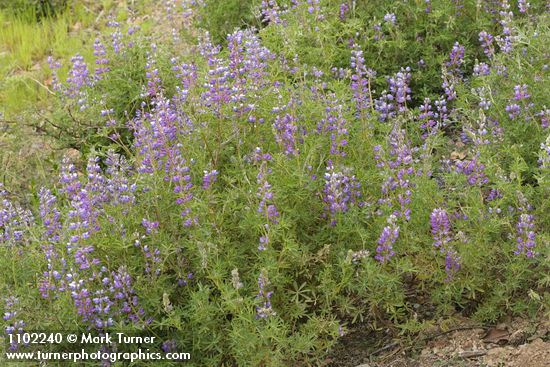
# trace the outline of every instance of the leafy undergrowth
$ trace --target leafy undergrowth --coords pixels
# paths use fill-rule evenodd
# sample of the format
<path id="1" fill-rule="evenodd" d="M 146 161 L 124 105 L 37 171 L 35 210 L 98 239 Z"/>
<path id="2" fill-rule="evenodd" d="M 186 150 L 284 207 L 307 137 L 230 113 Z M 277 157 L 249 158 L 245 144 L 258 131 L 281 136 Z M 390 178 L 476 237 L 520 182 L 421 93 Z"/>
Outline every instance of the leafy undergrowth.
<path id="1" fill-rule="evenodd" d="M 219 9 L 208 19 L 213 2 L 165 1 L 149 17 L 107 16 L 104 27 L 69 60 L 54 48 L 49 58 L 48 107 L 28 123 L 59 147 L 80 151 L 55 163 L 56 175 L 43 187 L 18 197 L 6 183 L 1 189 L 0 224 L 0 290 L 4 296 L 5 332 L 21 333 L 27 330 L 113 331 L 142 332 L 158 336 L 157 350 L 191 352 L 191 365 L 258 366 L 321 365 L 338 340 L 358 325 L 372 330 L 384 327 L 408 337 L 458 313 L 483 322 L 494 322 L 506 315 L 534 316 L 550 312 L 549 190 L 550 147 L 548 98 L 549 20 L 545 3 L 409 1 L 399 2 L 312 1 L 249 2 L 249 7 L 226 13 L 243 15 L 224 23 Z M 239 26 L 218 45 L 216 41 L 229 25 Z M 58 347 L 79 350 L 78 345 Z"/>

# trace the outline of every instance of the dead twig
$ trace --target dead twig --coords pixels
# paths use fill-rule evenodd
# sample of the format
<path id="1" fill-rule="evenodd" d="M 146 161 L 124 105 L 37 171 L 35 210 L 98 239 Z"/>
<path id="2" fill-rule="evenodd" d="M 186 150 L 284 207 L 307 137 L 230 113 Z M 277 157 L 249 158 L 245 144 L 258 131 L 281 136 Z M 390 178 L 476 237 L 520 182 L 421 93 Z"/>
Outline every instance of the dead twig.
<path id="1" fill-rule="evenodd" d="M 385 345 L 385 346 L 378 349 L 369 354 L 369 357 L 371 357 L 387 350 L 399 345 L 399 343 L 397 342 L 392 342 L 392 343 Z"/>
<path id="2" fill-rule="evenodd" d="M 470 358 L 474 358 L 483 356 L 488 352 L 484 350 L 467 350 L 469 351 L 465 351 L 458 353 L 458 357 L 461 358 L 465 359 Z"/>

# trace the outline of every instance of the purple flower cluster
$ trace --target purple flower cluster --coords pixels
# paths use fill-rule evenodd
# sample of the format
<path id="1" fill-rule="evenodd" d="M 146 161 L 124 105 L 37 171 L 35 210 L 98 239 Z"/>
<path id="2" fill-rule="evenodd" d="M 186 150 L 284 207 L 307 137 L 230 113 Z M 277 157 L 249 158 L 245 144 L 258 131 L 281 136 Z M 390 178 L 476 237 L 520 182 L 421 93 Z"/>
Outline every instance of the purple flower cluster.
<path id="1" fill-rule="evenodd" d="M 110 71 L 109 65 L 110 61 L 106 56 L 106 51 L 104 46 L 100 39 L 96 39 L 94 43 L 94 51 L 93 53 L 96 59 L 95 64 L 96 62 L 96 68 L 95 72 L 96 76 L 101 77 L 101 75 Z"/>
<path id="2" fill-rule="evenodd" d="M 93 271 L 88 271 L 88 276 L 82 276 L 79 272 L 69 273 L 66 276 L 66 282 L 78 314 L 84 322 L 88 323 L 89 327 L 99 330 L 103 330 L 114 325 L 116 319 L 127 320 L 134 323 L 138 323 L 144 315 L 144 311 L 139 305 L 138 299 L 132 285 L 132 280 L 126 269 L 122 267 L 117 271 L 110 272 L 103 266 L 100 267 L 98 260 L 90 265 L 95 265 Z M 88 248 L 84 250 L 81 255 L 83 259 L 87 257 Z M 94 286 L 95 290 L 88 288 Z"/>
<path id="3" fill-rule="evenodd" d="M 527 13 L 530 7 L 530 3 L 525 0 L 518 0 L 518 8 L 520 13 Z"/>
<path id="4" fill-rule="evenodd" d="M 211 188 L 212 184 L 216 182 L 217 181 L 218 173 L 220 173 L 216 170 L 213 170 L 209 171 L 204 171 L 204 174 L 202 182 L 202 189 L 207 190 Z"/>
<path id="5" fill-rule="evenodd" d="M 50 242 L 55 243 L 59 242 L 61 233 L 62 225 L 60 221 L 61 217 L 59 209 L 55 206 L 57 199 L 51 192 L 49 189 L 41 188 L 39 192 L 39 211 L 42 222 L 45 229 L 44 235 L 44 239 Z"/>
<path id="6" fill-rule="evenodd" d="M 510 53 L 513 49 L 514 42 L 515 42 L 517 37 L 513 35 L 512 21 L 513 19 L 513 13 L 510 8 L 512 8 L 507 0 L 500 0 L 500 4 L 499 17 L 500 15 L 499 23 L 502 27 L 502 34 L 496 37 L 495 38 L 500 49 L 504 53 Z"/>
<path id="7" fill-rule="evenodd" d="M 381 97 L 375 101 L 375 109 L 379 112 L 380 116 L 379 117 L 380 121 L 385 121 L 390 118 L 394 117 L 397 112 L 400 113 L 407 111 L 407 101 L 412 100 L 410 95 L 411 91 L 409 85 L 411 77 L 410 68 L 406 67 L 407 68 L 401 68 L 400 72 L 396 73 L 395 76 L 388 78 L 389 89 L 390 93 L 383 92 Z"/>
<path id="8" fill-rule="evenodd" d="M 460 68 L 464 62 L 464 60 L 465 48 L 457 42 L 455 42 L 449 56 L 449 59 L 445 64 L 449 70 L 457 69 L 461 69 Z"/>
<path id="9" fill-rule="evenodd" d="M 136 239 L 134 243 L 135 247 L 140 249 L 144 257 L 145 261 L 145 273 L 150 274 L 159 275 L 161 271 L 159 265 L 161 261 L 160 254 L 161 256 L 160 250 L 157 248 L 151 249 L 149 245 L 142 243 L 142 241 L 148 237 L 145 235 L 140 239 Z M 157 231 L 158 226 L 158 222 L 148 222 L 143 226 L 146 227 L 146 234 L 149 234 Z M 147 220 L 143 219 L 142 224 Z"/>
<path id="10" fill-rule="evenodd" d="M 207 61 L 209 69 L 204 83 L 203 84 L 204 91 L 201 96 L 204 106 L 208 108 L 218 117 L 221 113 L 221 108 L 231 100 L 230 71 L 227 61 L 220 56 L 220 47 L 212 44 L 209 33 L 206 32 L 199 40 L 199 52 Z"/>
<path id="11" fill-rule="evenodd" d="M 267 289 L 270 284 L 266 270 L 262 270 L 258 278 L 258 285 L 259 291 L 256 298 L 259 303 L 256 307 L 257 318 L 267 318 L 276 315 L 271 303 L 271 298 L 273 294 L 273 291 L 267 291 Z"/>
<path id="12" fill-rule="evenodd" d="M 22 208 L 18 205 L 7 199 L 8 194 L 0 182 L 0 245 L 3 244 L 12 247 L 19 245 L 24 245 L 30 239 L 26 235 L 29 229 L 34 222 L 34 218 L 31 212 Z"/>
<path id="13" fill-rule="evenodd" d="M 120 28 L 120 23 L 111 19 L 107 22 L 107 26 L 113 28 L 113 30 L 110 35 L 111 36 L 111 40 L 113 51 L 117 54 L 121 53 L 122 50 L 124 46 L 123 43 L 122 38 L 123 40 L 123 35 Z"/>
<path id="14" fill-rule="evenodd" d="M 357 115 L 360 117 L 364 117 L 367 110 L 373 106 L 372 94 L 371 92 L 370 83 L 371 79 L 375 77 L 376 73 L 372 70 L 366 68 L 363 52 L 358 44 L 353 45 L 351 60 L 351 67 L 353 71 L 351 78 L 351 88 L 353 92 L 353 97 L 356 107 Z"/>
<path id="15" fill-rule="evenodd" d="M 445 254 L 445 268 L 447 275 L 447 281 L 450 281 L 454 275 L 460 268 L 460 257 L 454 248 L 451 243 L 452 238 L 451 235 L 451 226 L 448 214 L 446 210 L 441 208 L 438 208 L 433 210 L 430 216 L 431 227 L 431 231 L 434 241 L 434 247 L 444 254 Z"/>
<path id="16" fill-rule="evenodd" d="M 544 169 L 550 169 L 550 136 L 547 138 L 545 142 L 541 143 L 541 147 L 540 145 L 541 151 L 539 157 L 540 157 L 538 161 L 540 167 Z"/>
<path id="17" fill-rule="evenodd" d="M 523 255 L 523 254 L 529 258 L 531 258 L 537 255 L 535 251 L 536 243 L 536 234 L 534 230 L 534 216 L 529 214 L 524 213 L 520 215 L 516 228 L 517 230 L 517 249 L 514 253 L 517 255 Z"/>
<path id="18" fill-rule="evenodd" d="M 464 52 L 465 50 L 463 46 L 456 42 L 453 47 L 449 56 L 449 60 L 444 64 L 442 76 L 443 80 L 442 87 L 447 97 L 448 102 L 457 98 L 455 87 L 460 81 L 462 78 L 462 72 L 461 67 L 464 62 Z"/>
<path id="19" fill-rule="evenodd" d="M 361 196 L 360 190 L 361 186 L 353 174 L 352 176 L 349 169 L 344 167 L 338 172 L 330 161 L 326 168 L 325 179 L 325 183 L 322 195 L 323 200 L 325 204 L 325 209 L 329 214 L 331 221 L 331 225 L 336 225 L 338 213 L 344 213 L 348 211 L 351 205 L 355 204 Z M 357 204 L 362 205 L 362 203 Z"/>
<path id="20" fill-rule="evenodd" d="M 480 119 L 469 124 L 465 124 L 463 128 L 464 133 L 468 135 L 475 146 L 487 145 L 503 141 L 503 131 L 500 125 L 497 120 L 490 118 L 484 117 Z"/>
<path id="21" fill-rule="evenodd" d="M 384 17 L 384 22 L 389 23 L 387 24 L 395 25 L 396 21 L 396 17 L 394 13 L 386 13 Z"/>
<path id="22" fill-rule="evenodd" d="M 22 334 L 26 325 L 24 321 L 18 318 L 18 312 L 17 308 L 19 303 L 19 299 L 13 296 L 9 296 L 4 301 L 5 305 L 4 306 L 5 312 L 3 318 L 7 325 L 4 330 L 7 335 Z M 19 345 L 14 339 L 9 345 L 9 350 L 12 351 L 19 349 Z"/>
<path id="23" fill-rule="evenodd" d="M 419 112 L 418 119 L 420 123 L 420 128 L 425 131 L 422 136 L 425 138 L 430 135 L 434 135 L 442 128 L 448 125 L 449 122 L 448 117 L 447 103 L 446 99 L 442 98 L 434 102 L 435 110 L 429 98 L 425 98 L 424 103 L 419 106 Z"/>
<path id="24" fill-rule="evenodd" d="M 262 153 L 261 148 L 257 147 L 255 151 L 254 159 L 257 164 L 259 164 L 259 171 L 257 175 L 257 181 L 258 187 L 257 196 L 260 200 L 258 207 L 257 212 L 263 215 L 266 221 L 263 225 L 263 234 L 260 238 L 258 250 L 262 251 L 266 250 L 269 243 L 269 238 L 270 224 L 277 224 L 278 222 L 279 213 L 276 207 L 273 203 L 273 194 L 271 190 L 272 185 L 268 182 L 267 177 L 272 171 L 267 165 L 270 160 L 271 162 L 272 156 L 268 153 Z"/>
<path id="25" fill-rule="evenodd" d="M 377 203 L 386 205 L 391 208 L 398 203 L 400 209 L 395 209 L 392 214 L 398 218 L 402 217 L 409 221 L 411 212 L 409 206 L 412 193 L 411 190 L 415 185 L 410 182 L 410 178 L 415 175 L 415 170 L 413 166 L 413 150 L 407 140 L 405 131 L 395 127 L 389 137 L 388 142 L 390 149 L 387 155 L 380 145 L 374 146 L 375 159 L 379 168 L 384 169 L 385 180 L 382 185 L 382 190 L 383 198 L 379 199 Z"/>
<path id="26" fill-rule="evenodd" d="M 537 117 L 540 117 L 540 124 L 543 129 L 548 129 L 546 128 L 550 127 L 550 109 L 545 108 L 536 114 Z"/>
<path id="27" fill-rule="evenodd" d="M 481 31 L 479 34 L 479 39 L 480 43 L 485 55 L 490 59 L 492 59 L 495 53 L 494 47 L 493 45 L 494 37 L 489 33 L 485 31 Z"/>
<path id="28" fill-rule="evenodd" d="M 258 97 L 258 93 L 264 88 L 267 82 L 266 75 L 267 61 L 273 58 L 273 54 L 268 49 L 262 45 L 258 36 L 249 30 L 244 31 L 239 30 L 227 36 L 229 55 L 229 72 L 227 82 L 231 84 L 230 91 L 230 99 L 233 105 L 233 110 L 239 117 L 247 113 L 251 122 L 255 122 L 255 116 L 251 114 L 255 109 L 255 103 Z"/>
<path id="29" fill-rule="evenodd" d="M 318 125 L 316 130 L 320 133 L 328 133 L 330 138 L 330 155 L 334 157 L 345 157 L 346 153 L 344 149 L 348 144 L 347 136 L 348 136 L 347 122 L 343 114 L 344 105 L 337 99 L 335 95 L 331 94 L 325 101 L 325 115 Z"/>
<path id="30" fill-rule="evenodd" d="M 177 65 L 177 59 L 173 58 L 171 60 L 172 65 L 172 69 L 175 73 L 180 82 L 176 87 L 177 95 L 176 100 L 180 103 L 184 103 L 188 100 L 189 93 L 196 85 L 198 76 L 197 73 L 197 69 L 196 65 L 184 63 Z"/>
<path id="31" fill-rule="evenodd" d="M 93 80 L 89 74 L 88 66 L 81 55 L 78 54 L 71 58 L 72 66 L 66 81 L 67 85 L 65 92 L 66 96 L 72 99 L 76 99 L 81 110 L 87 109 L 87 98 L 85 90 L 85 87 L 92 86 Z"/>
<path id="32" fill-rule="evenodd" d="M 457 161 L 455 165 L 456 172 L 466 175 L 468 184 L 472 186 L 482 186 L 488 183 L 488 179 L 485 174 L 485 165 L 479 162 L 479 153 L 470 160 Z"/>
<path id="33" fill-rule="evenodd" d="M 168 182 L 173 185 L 173 192 L 176 196 L 175 203 L 182 208 L 180 214 L 184 222 L 184 226 L 188 227 L 198 223 L 198 218 L 191 213 L 190 202 L 193 198 L 193 185 L 191 181 L 189 161 L 182 156 L 182 145 L 179 139 L 188 136 L 191 132 L 193 127 L 188 117 L 178 110 L 174 102 L 159 95 L 153 102 L 153 111 L 141 113 L 133 120 L 128 123 L 134 134 L 134 146 L 137 150 L 139 157 L 139 163 L 138 172 L 144 174 L 151 174 L 158 172 L 164 175 L 164 181 Z"/>
<path id="34" fill-rule="evenodd" d="M 430 216 L 431 228 L 432 235 L 434 240 L 434 246 L 439 249 L 445 249 L 447 245 L 451 240 L 451 232 L 450 234 L 451 227 L 448 214 L 445 209 L 438 208 L 433 210 Z"/>
<path id="35" fill-rule="evenodd" d="M 340 4 L 339 11 L 339 19 L 343 21 L 345 20 L 350 9 L 348 3 L 346 2 L 344 2 Z"/>
<path id="36" fill-rule="evenodd" d="M 296 137 L 298 129 L 296 122 L 296 117 L 288 113 L 282 116 L 276 115 L 275 121 L 273 125 L 275 130 L 275 138 L 277 142 L 282 149 L 285 154 L 290 157 L 299 154 L 299 150 L 297 147 Z"/>
<path id="37" fill-rule="evenodd" d="M 390 225 L 384 227 L 377 242 L 378 246 L 377 245 L 375 259 L 383 264 L 389 261 L 395 254 L 393 249 L 393 245 L 399 237 L 399 226 L 396 225 L 397 218 L 392 215 L 388 219 L 388 224 Z"/>
<path id="38" fill-rule="evenodd" d="M 266 23 L 281 24 L 285 24 L 284 20 L 280 17 L 284 12 L 278 5 L 276 0 L 262 0 L 261 7 L 261 11 L 262 21 Z"/>
<path id="39" fill-rule="evenodd" d="M 513 100 L 505 108 L 506 111 L 511 119 L 514 119 L 521 115 L 522 109 L 527 112 L 533 107 L 533 103 L 528 102 L 529 98 L 531 97 L 527 90 L 528 86 L 526 84 L 514 86 L 514 93 Z M 530 117 L 526 115 L 525 118 L 527 121 Z"/>

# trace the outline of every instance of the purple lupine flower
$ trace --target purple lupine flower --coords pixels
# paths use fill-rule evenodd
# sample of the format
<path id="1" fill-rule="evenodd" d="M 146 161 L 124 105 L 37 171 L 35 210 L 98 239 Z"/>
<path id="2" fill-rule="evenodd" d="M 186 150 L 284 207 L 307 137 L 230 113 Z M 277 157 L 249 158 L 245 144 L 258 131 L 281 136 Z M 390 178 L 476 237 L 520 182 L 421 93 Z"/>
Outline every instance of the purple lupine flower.
<path id="1" fill-rule="evenodd" d="M 388 13 L 384 15 L 384 21 L 389 24 L 394 25 L 396 21 L 396 17 L 394 13 Z"/>
<path id="2" fill-rule="evenodd" d="M 378 23 L 373 26 L 374 33 L 375 32 L 373 37 L 374 41 L 378 41 L 384 39 L 385 37 L 385 35 L 382 29 L 382 27 L 381 23 Z"/>
<path id="3" fill-rule="evenodd" d="M 137 188 L 136 183 L 132 183 L 130 179 L 133 173 L 132 168 L 125 157 L 110 150 L 108 150 L 106 160 L 105 158 L 106 172 L 107 176 L 105 186 L 105 190 L 109 198 L 109 203 L 114 206 L 125 205 L 133 205 L 135 202 L 135 192 Z M 127 213 L 127 209 L 124 209 L 123 213 Z"/>
<path id="4" fill-rule="evenodd" d="M 60 238 L 60 234 L 62 227 L 60 220 L 61 214 L 55 204 L 57 200 L 50 190 L 42 187 L 39 192 L 39 211 L 41 219 L 45 229 L 44 237 L 49 241 L 54 242 L 58 242 Z"/>
<path id="5" fill-rule="evenodd" d="M 546 109 L 546 108 L 536 114 L 537 117 L 540 117 L 541 121 L 541 126 L 543 129 L 547 129 L 550 125 L 550 109 Z"/>
<path id="6" fill-rule="evenodd" d="M 182 145 L 179 138 L 189 135 L 193 128 L 187 116 L 178 110 L 174 102 L 165 98 L 160 94 L 153 100 L 153 111 L 145 113 L 139 113 L 135 119 L 129 122 L 129 127 L 134 131 L 134 146 L 138 152 L 138 161 L 139 165 L 138 172 L 150 174 L 157 172 L 164 174 L 164 181 L 169 182 L 173 185 L 173 192 L 176 196 L 176 204 L 182 207 L 180 214 L 186 227 L 198 224 L 198 218 L 192 215 L 189 202 L 193 199 L 193 185 L 191 181 L 190 168 L 191 161 L 182 156 Z"/>
<path id="7" fill-rule="evenodd" d="M 306 0 L 308 5 L 307 9 L 309 14 L 315 15 L 315 20 L 317 21 L 321 21 L 324 19 L 324 15 L 321 11 L 320 0 Z M 298 1 L 299 0 L 294 0 L 294 2 L 297 6 Z M 315 30 L 318 31 L 318 27 L 316 25 Z"/>
<path id="8" fill-rule="evenodd" d="M 5 244 L 11 247 L 18 245 L 23 245 L 28 242 L 29 239 L 25 235 L 34 222 L 34 218 L 31 212 L 8 200 L 7 193 L 4 189 L 2 184 L 0 182 L 0 244 Z"/>
<path id="9" fill-rule="evenodd" d="M 450 281 L 455 273 L 460 269 L 460 258 L 451 243 L 451 227 L 448 212 L 444 209 L 438 208 L 433 210 L 430 216 L 431 227 L 431 231 L 434 241 L 433 246 L 445 255 L 445 270 L 447 274 L 446 281 Z"/>
<path id="10" fill-rule="evenodd" d="M 339 16 L 340 20 L 344 21 L 346 18 L 347 14 L 349 11 L 349 5 L 346 3 L 348 2 L 344 2 L 340 4 L 339 11 Z"/>
<path id="11" fill-rule="evenodd" d="M 162 81 L 159 75 L 159 71 L 157 65 L 156 59 L 157 53 L 157 46 L 154 42 L 151 45 L 151 50 L 146 53 L 145 73 L 147 90 L 145 95 L 151 97 L 155 98 L 162 93 L 163 86 L 162 85 Z"/>
<path id="12" fill-rule="evenodd" d="M 184 63 L 179 65 L 176 64 L 177 59 L 171 59 L 172 67 L 172 71 L 176 72 L 176 76 L 180 81 L 180 85 L 176 85 L 176 89 L 179 103 L 183 103 L 186 102 L 190 91 L 196 86 L 197 80 L 197 69 L 196 65 L 192 64 L 188 64 Z"/>
<path id="13" fill-rule="evenodd" d="M 526 99 L 527 99 L 531 96 L 530 95 L 527 91 L 528 86 L 525 84 L 521 85 L 518 85 L 514 86 L 514 100 L 519 101 Z"/>
<path id="14" fill-rule="evenodd" d="M 219 116 L 223 105 L 227 104 L 231 99 L 231 87 L 229 83 L 231 74 L 227 62 L 219 55 L 220 51 L 220 47 L 212 44 L 209 33 L 207 31 L 199 40 L 199 52 L 206 60 L 208 64 L 208 72 L 203 86 L 205 90 L 202 94 L 201 98 L 205 107 L 211 109 L 215 114 Z"/>
<path id="15" fill-rule="evenodd" d="M 57 60 L 56 62 L 52 56 L 48 56 L 48 64 L 52 74 L 52 86 L 54 91 L 60 92 L 62 89 L 62 85 L 59 79 L 57 72 L 61 67 L 61 65 Z"/>
<path id="16" fill-rule="evenodd" d="M 67 86 L 65 89 L 65 95 L 71 99 L 75 99 L 78 106 L 83 110 L 87 108 L 87 95 L 84 88 L 93 84 L 92 78 L 90 77 L 88 67 L 81 55 L 78 54 L 71 58 L 72 66 L 67 78 Z"/>
<path id="17" fill-rule="evenodd" d="M 217 170 L 206 171 L 205 169 L 202 183 L 202 187 L 204 190 L 208 190 L 212 185 L 213 183 L 217 181 L 218 174 Z"/>
<path id="18" fill-rule="evenodd" d="M 278 222 L 279 213 L 276 207 L 273 203 L 273 194 L 271 190 L 272 186 L 267 180 L 267 176 L 271 173 L 271 169 L 266 165 L 272 158 L 270 154 L 261 152 L 261 148 L 257 147 L 254 154 L 254 161 L 259 164 L 259 169 L 257 177 L 258 190 L 256 195 L 260 200 L 258 207 L 257 212 L 263 215 L 267 222 L 263 224 L 263 233 L 261 237 L 260 236 L 258 251 L 265 251 L 269 242 L 269 238 L 270 224 L 277 224 Z"/>
<path id="19" fill-rule="evenodd" d="M 365 117 L 365 111 L 373 105 L 372 97 L 370 87 L 370 80 L 375 77 L 376 73 L 372 70 L 366 68 L 362 50 L 359 45 L 354 44 L 352 49 L 351 64 L 353 71 L 351 78 L 351 88 L 353 92 L 353 99 L 356 105 L 356 110 L 359 117 Z"/>
<path id="20" fill-rule="evenodd" d="M 472 186 L 481 186 L 488 183 L 488 179 L 485 174 L 484 169 L 485 169 L 485 165 L 479 162 L 479 153 L 477 153 L 475 157 L 470 160 L 458 161 L 455 164 L 455 168 L 457 172 L 466 175 L 468 184 Z"/>
<path id="21" fill-rule="evenodd" d="M 397 112 L 401 113 L 407 111 L 407 101 L 411 100 L 410 94 L 411 90 L 409 86 L 411 76 L 409 67 L 401 68 L 400 72 L 396 73 L 395 76 L 388 78 L 388 81 L 390 93 L 383 91 L 381 97 L 375 101 L 375 108 L 379 113 L 379 121 L 385 121 L 395 116 Z"/>
<path id="22" fill-rule="evenodd" d="M 256 298 L 259 303 L 256 307 L 256 311 L 257 313 L 256 318 L 267 318 L 276 315 L 276 313 L 273 309 L 271 302 L 271 298 L 274 292 L 270 291 L 267 291 L 267 289 L 270 284 L 266 270 L 262 270 L 258 278 L 258 285 L 259 291 Z"/>
<path id="23" fill-rule="evenodd" d="M 106 189 L 107 183 L 107 179 L 104 174 L 99 164 L 100 160 L 99 157 L 93 156 L 89 156 L 86 171 L 88 180 L 84 188 L 90 195 L 90 200 L 92 205 L 97 209 L 101 209 L 103 205 L 109 201 L 109 194 Z"/>
<path id="24" fill-rule="evenodd" d="M 111 36 L 112 44 L 113 49 L 116 54 L 118 54 L 122 51 L 123 45 L 122 40 L 123 36 L 121 31 L 120 28 L 120 23 L 111 19 L 107 22 L 107 26 L 113 28 L 113 30 L 110 35 Z"/>
<path id="25" fill-rule="evenodd" d="M 450 249 L 446 251 L 445 256 L 445 270 L 447 274 L 447 277 L 445 281 L 449 282 L 450 281 L 451 281 L 455 273 L 459 271 L 461 267 L 460 262 L 461 259 L 457 252 L 453 249 Z"/>
<path id="26" fill-rule="evenodd" d="M 132 278 L 125 267 L 120 267 L 117 272 L 111 272 L 112 279 L 109 290 L 113 294 L 113 298 L 119 303 L 119 308 L 118 310 L 124 317 L 133 322 L 138 322 L 141 317 L 145 314 L 143 308 L 139 306 L 138 298 L 132 284 L 133 283 Z"/>
<path id="27" fill-rule="evenodd" d="M 389 136 L 388 143 L 390 150 L 386 153 L 381 146 L 375 146 L 374 150 L 378 168 L 384 169 L 385 180 L 382 185 L 382 191 L 383 197 L 377 201 L 380 205 L 384 204 L 391 208 L 398 204 L 400 209 L 394 209 L 392 215 L 398 218 L 403 217 L 406 221 L 410 220 L 411 210 L 409 206 L 412 194 L 411 190 L 415 185 L 409 181 L 415 173 L 413 165 L 413 149 L 410 148 L 410 144 L 407 140 L 405 131 L 396 127 Z"/>
<path id="28" fill-rule="evenodd" d="M 550 136 L 548 136 L 545 142 L 541 143 L 541 151 L 539 155 L 539 159 L 538 162 L 540 167 L 546 169 L 550 168 Z"/>
<path id="29" fill-rule="evenodd" d="M 348 137 L 347 122 L 343 115 L 343 111 L 344 107 L 334 94 L 330 94 L 325 100 L 325 116 L 318 125 L 317 130 L 319 133 L 328 132 L 330 139 L 330 155 L 338 157 L 345 157 L 346 153 L 344 149 L 348 145 L 347 135 Z"/>
<path id="30" fill-rule="evenodd" d="M 261 9 L 262 21 L 266 23 L 281 24 L 285 24 L 281 17 L 282 12 L 276 0 L 262 0 Z"/>
<path id="31" fill-rule="evenodd" d="M 389 219 L 388 218 L 389 225 L 384 227 L 382 232 L 377 242 L 378 246 L 377 245 L 375 259 L 383 264 L 389 261 L 395 254 L 393 249 L 393 245 L 399 237 L 399 226 L 396 225 L 397 218 L 395 216 L 391 215 Z"/>
<path id="32" fill-rule="evenodd" d="M 96 76 L 101 77 L 101 75 L 110 71 L 109 65 L 110 61 L 106 56 L 106 51 L 104 46 L 102 42 L 96 37 L 94 44 L 94 51 L 93 53 L 95 57 L 96 68 L 95 72 Z"/>
<path id="33" fill-rule="evenodd" d="M 513 253 L 518 255 L 525 254 L 529 259 L 537 255 L 537 254 L 534 250 L 536 246 L 536 234 L 534 230 L 534 216 L 529 214 L 524 213 L 520 215 L 519 220 L 516 227 L 517 229 L 517 250 Z"/>
<path id="34" fill-rule="evenodd" d="M 438 129 L 436 117 L 438 116 L 437 113 L 432 110 L 431 100 L 429 98 L 425 98 L 423 104 L 419 106 L 419 112 L 418 119 L 421 123 L 420 128 L 425 131 L 422 135 L 422 139 L 426 139 L 427 136 L 432 135 L 436 133 Z"/>
<path id="35" fill-rule="evenodd" d="M 481 45 L 485 55 L 490 59 L 493 57 L 495 52 L 493 44 L 494 38 L 491 34 L 485 31 L 481 31 L 479 34 L 479 40 L 481 43 Z"/>
<path id="36" fill-rule="evenodd" d="M 5 306 L 4 304 L 5 313 L 3 319 L 7 324 L 4 330 L 6 335 L 20 334 L 24 334 L 24 329 L 26 325 L 24 321 L 18 318 L 18 309 L 19 299 L 13 296 L 11 296 L 4 299 Z M 13 338 L 14 341 L 10 343 L 8 349 L 13 352 L 19 348 L 19 344 L 15 341 L 18 338 Z"/>
<path id="37" fill-rule="evenodd" d="M 163 342 L 161 349 L 166 353 L 172 353 L 177 351 L 177 340 L 175 339 L 171 339 Z"/>
<path id="38" fill-rule="evenodd" d="M 529 8 L 530 8 L 530 3 L 525 0 L 518 0 L 518 8 L 520 13 L 527 13 Z"/>
<path id="39" fill-rule="evenodd" d="M 513 45 L 517 37 L 513 35 L 512 29 L 512 25 L 513 13 L 510 8 L 511 7 L 507 0 L 500 0 L 499 4 L 501 8 L 498 13 L 500 17 L 499 23 L 502 27 L 502 34 L 494 38 L 503 53 L 510 53 L 513 49 Z"/>
<path id="40" fill-rule="evenodd" d="M 331 221 L 331 225 L 336 226 L 338 213 L 346 213 L 353 204 L 357 203 L 357 200 L 361 197 L 360 184 L 353 175 L 350 174 L 350 169 L 343 167 L 341 171 L 337 171 L 330 161 L 326 168 L 325 179 L 325 183 L 322 195 L 323 200 L 325 204 L 325 209 L 329 214 Z"/>
<path id="41" fill-rule="evenodd" d="M 161 261 L 160 254 L 161 256 L 160 250 L 157 248 L 152 249 L 147 245 L 143 245 L 140 239 L 136 239 L 134 243 L 135 248 L 140 248 L 145 259 L 146 264 L 145 267 L 145 271 L 147 274 L 151 274 L 160 275 L 161 269 L 157 266 Z M 146 236 L 142 236 L 142 239 L 146 238 Z M 154 269 L 152 268 L 157 267 Z"/>
<path id="42" fill-rule="evenodd" d="M 431 228 L 432 235 L 434 240 L 434 246 L 439 249 L 444 250 L 451 239 L 450 232 L 450 223 L 448 215 L 445 209 L 438 208 L 433 210 L 430 216 Z"/>
<path id="43" fill-rule="evenodd" d="M 68 157 L 64 157 L 61 163 L 60 171 L 60 176 L 59 181 L 62 187 L 60 190 L 61 193 L 65 194 L 68 199 L 75 197 L 80 190 L 82 186 L 75 166 Z"/>
<path id="44" fill-rule="evenodd" d="M 284 154 L 290 157 L 294 156 L 299 154 L 299 149 L 297 146 L 297 137 L 298 127 L 296 123 L 297 119 L 295 116 L 289 113 L 287 113 L 282 116 L 277 114 L 273 126 L 275 130 L 275 140 L 283 150 Z"/>
<path id="45" fill-rule="evenodd" d="M 145 228 L 146 234 L 156 233 L 158 232 L 159 222 L 157 221 L 150 221 L 146 218 L 143 218 L 141 222 L 142 226 Z"/>
<path id="46" fill-rule="evenodd" d="M 488 64 L 484 63 L 476 63 L 474 66 L 473 70 L 473 74 L 476 76 L 483 76 L 490 75 L 490 67 Z"/>
<path id="47" fill-rule="evenodd" d="M 518 104 L 514 103 L 511 104 L 506 106 L 505 109 L 505 110 L 508 114 L 510 118 L 510 119 L 514 119 L 519 116 L 521 112 L 521 108 Z"/>
<path id="48" fill-rule="evenodd" d="M 457 42 L 455 42 L 452 49 L 450 54 L 449 55 L 449 60 L 444 64 L 450 69 L 459 69 L 462 65 L 464 62 L 464 58 L 465 48 Z"/>
<path id="49" fill-rule="evenodd" d="M 530 95 L 527 90 L 528 86 L 526 84 L 514 86 L 514 97 L 510 102 L 505 108 L 505 110 L 508 114 L 511 119 L 514 119 L 521 115 L 522 107 L 525 111 L 529 111 L 534 105 L 533 103 L 528 101 L 530 97 Z M 526 121 L 530 119 L 530 115 L 525 115 L 525 119 Z"/>
<path id="50" fill-rule="evenodd" d="M 432 9 L 432 5 L 431 0 L 424 0 L 426 5 L 425 12 L 426 13 L 430 13 Z"/>
<path id="51" fill-rule="evenodd" d="M 389 89 L 395 99 L 397 111 L 399 112 L 403 112 L 407 110 L 406 102 L 411 100 L 409 84 L 411 79 L 410 68 L 406 67 L 407 68 L 401 68 L 400 72 L 396 73 L 395 76 L 388 79 Z"/>
<path id="52" fill-rule="evenodd" d="M 455 86 L 459 83 L 462 78 L 462 72 L 461 67 L 464 62 L 464 47 L 457 42 L 456 42 L 453 47 L 449 56 L 449 60 L 445 62 L 443 69 L 442 76 L 443 81 L 442 86 L 447 97 L 447 100 L 450 101 L 456 99 L 456 95 Z"/>

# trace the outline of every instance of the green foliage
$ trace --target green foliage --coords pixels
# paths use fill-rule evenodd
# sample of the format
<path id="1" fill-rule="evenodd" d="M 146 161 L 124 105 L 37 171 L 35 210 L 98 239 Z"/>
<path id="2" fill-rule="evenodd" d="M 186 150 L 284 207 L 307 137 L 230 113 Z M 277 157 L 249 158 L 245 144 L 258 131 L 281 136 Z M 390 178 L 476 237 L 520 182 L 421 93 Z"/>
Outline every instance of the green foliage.
<path id="1" fill-rule="evenodd" d="M 223 1 L 213 0 L 205 0 L 203 6 L 198 13 L 199 21 L 201 27 L 209 31 L 213 40 L 217 44 L 224 44 L 226 40 L 227 35 L 232 33 L 236 29 L 248 28 L 257 25 L 257 20 L 253 13 L 255 0 L 227 0 Z"/>

